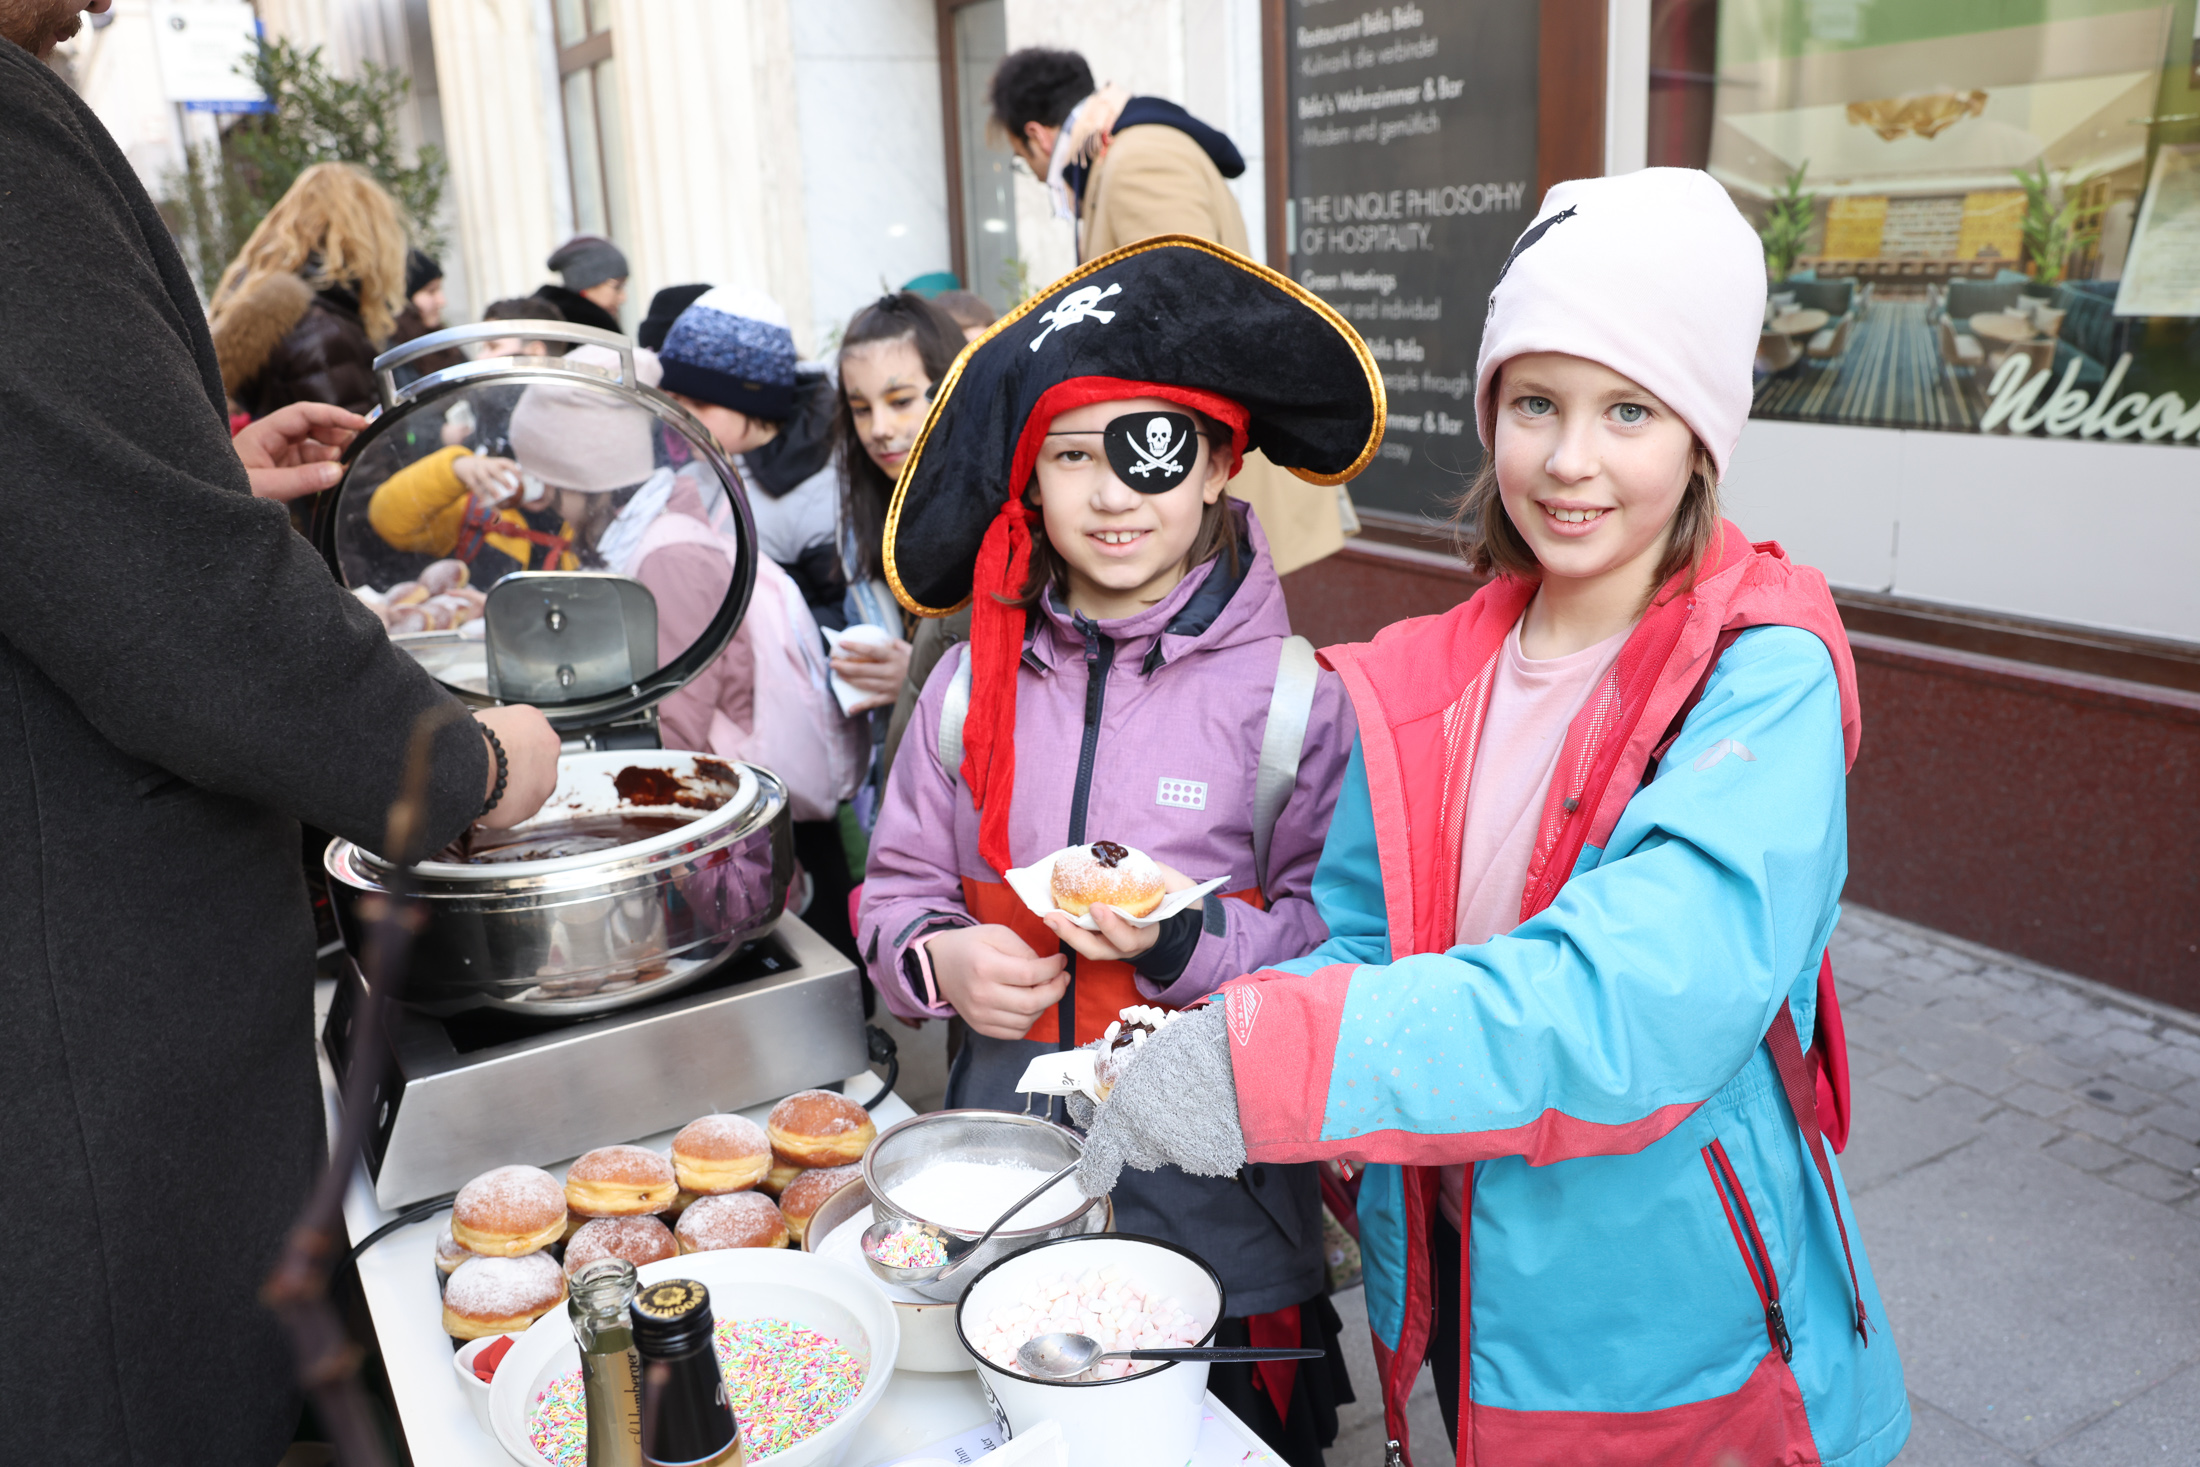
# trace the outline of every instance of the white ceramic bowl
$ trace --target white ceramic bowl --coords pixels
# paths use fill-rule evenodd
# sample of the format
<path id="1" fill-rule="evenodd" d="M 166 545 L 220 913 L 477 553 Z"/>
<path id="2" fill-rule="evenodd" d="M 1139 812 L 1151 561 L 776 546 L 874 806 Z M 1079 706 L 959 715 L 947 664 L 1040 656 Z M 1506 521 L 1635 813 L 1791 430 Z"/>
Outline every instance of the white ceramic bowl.
<path id="1" fill-rule="evenodd" d="M 813 1236 L 806 1245 L 812 1253 L 864 1279 L 890 1300 L 901 1328 L 902 1347 L 897 1360 L 897 1369 L 934 1373 L 962 1372 L 975 1368 L 956 1335 L 954 1304 L 937 1301 L 877 1279 L 868 1269 L 860 1249 L 861 1234 L 876 1217 L 860 1179 L 850 1187 L 862 1195 L 852 1207 L 834 1209 L 833 1226 L 821 1237 Z M 812 1220 L 812 1229 L 827 1218 L 827 1209 L 822 1207 Z"/>
<path id="2" fill-rule="evenodd" d="M 460 1379 L 462 1391 L 478 1422 L 485 1431 L 493 1431 L 490 1421 L 489 1402 L 492 1385 L 480 1379 L 474 1372 L 475 1357 L 499 1339 L 512 1338 L 516 1350 L 518 1337 L 499 1334 L 478 1338 L 461 1347 L 453 1357 L 454 1368 Z"/>
<path id="3" fill-rule="evenodd" d="M 1196 1449 L 1204 1416 L 1208 1365 L 1170 1361 L 1112 1381 L 1043 1381 L 994 1365 L 972 1343 L 973 1327 L 995 1309 L 1013 1303 L 1032 1281 L 1113 1266 L 1180 1300 L 1195 1314 L 1212 1311 L 1200 1344 L 1211 1344 L 1225 1304 L 1224 1288 L 1215 1272 L 1195 1255 L 1170 1243 L 1126 1234 L 1069 1237 L 1041 1243 L 996 1262 L 973 1280 L 957 1306 L 957 1338 L 977 1363 L 979 1379 L 1012 1433 L 1019 1435 L 1051 1418 L 1061 1423 L 1072 1467 L 1125 1467 L 1129 1464 L 1173 1464 L 1187 1461 Z"/>
<path id="4" fill-rule="evenodd" d="M 850 1349 L 865 1366 L 864 1383 L 854 1402 L 836 1420 L 811 1437 L 768 1459 L 773 1467 L 838 1467 L 860 1423 L 875 1408 L 889 1386 L 899 1350 L 899 1327 L 890 1303 L 869 1283 L 813 1255 L 782 1249 L 734 1249 L 687 1255 L 643 1266 L 637 1272 L 644 1285 L 677 1278 L 693 1278 L 709 1288 L 714 1319 L 775 1318 L 824 1334 Z M 579 1355 L 566 1309 L 560 1308 L 538 1320 L 505 1357 L 491 1386 L 489 1414 L 496 1439 L 515 1460 L 532 1467 L 545 1463 L 529 1442 L 528 1414 L 540 1392 L 560 1375 L 578 1369 Z"/>

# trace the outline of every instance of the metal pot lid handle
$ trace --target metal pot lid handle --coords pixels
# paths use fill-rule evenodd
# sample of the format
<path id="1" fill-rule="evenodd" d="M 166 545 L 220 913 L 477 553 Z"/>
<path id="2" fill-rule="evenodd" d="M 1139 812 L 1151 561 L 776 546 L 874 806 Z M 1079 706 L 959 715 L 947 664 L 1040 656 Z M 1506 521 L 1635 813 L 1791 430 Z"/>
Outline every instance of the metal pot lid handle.
<path id="1" fill-rule="evenodd" d="M 566 322 L 514 320 L 486 322 L 447 328 L 412 340 L 378 355 L 372 363 L 383 411 L 393 410 L 438 379 L 427 376 L 401 387 L 394 376 L 397 369 L 415 360 L 476 342 L 511 338 L 603 347 L 617 353 L 620 363 L 619 384 L 631 388 L 641 387 L 634 360 L 634 344 L 630 338 L 598 328 Z M 564 366 L 554 358 L 532 360 L 529 367 L 537 369 L 547 365 L 559 370 L 581 370 Z"/>

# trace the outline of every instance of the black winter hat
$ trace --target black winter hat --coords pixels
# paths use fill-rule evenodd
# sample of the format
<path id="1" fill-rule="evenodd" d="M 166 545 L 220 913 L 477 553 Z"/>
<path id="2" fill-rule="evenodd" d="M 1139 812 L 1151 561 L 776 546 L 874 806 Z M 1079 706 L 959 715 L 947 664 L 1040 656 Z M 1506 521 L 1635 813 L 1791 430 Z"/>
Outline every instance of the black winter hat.
<path id="1" fill-rule="evenodd" d="M 709 284 L 685 284 L 660 289 L 652 297 L 647 314 L 636 331 L 637 345 L 652 351 L 661 350 L 667 333 L 675 319 L 693 302 L 712 288 Z"/>
<path id="2" fill-rule="evenodd" d="M 445 272 L 438 259 L 414 246 L 407 251 L 405 290 L 408 297 L 416 294 L 444 276 Z"/>
<path id="3" fill-rule="evenodd" d="M 1206 240 L 1168 234 L 1131 244 L 1088 263 L 1000 319 L 959 357 L 946 377 L 900 475 L 883 538 L 885 577 L 902 604 L 919 615 L 943 616 L 970 598 L 981 544 L 1008 499 L 1021 492 L 1034 454 L 1020 453 L 1028 423 L 1049 393 L 1048 420 L 1078 399 L 1142 395 L 1106 389 L 1076 397 L 1086 384 L 1151 385 L 1222 400 L 1243 410 L 1239 452 L 1256 450 L 1310 484 L 1331 485 L 1350 479 L 1373 459 L 1383 434 L 1387 406 L 1380 372 L 1361 337 L 1333 308 L 1288 278 Z"/>

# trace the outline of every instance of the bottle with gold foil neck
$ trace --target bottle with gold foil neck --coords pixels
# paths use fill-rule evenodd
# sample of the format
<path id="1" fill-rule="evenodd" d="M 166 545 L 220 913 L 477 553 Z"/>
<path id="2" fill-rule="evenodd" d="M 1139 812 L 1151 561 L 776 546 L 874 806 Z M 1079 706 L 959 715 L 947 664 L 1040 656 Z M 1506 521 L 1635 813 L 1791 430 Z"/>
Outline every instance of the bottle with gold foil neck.
<path id="1" fill-rule="evenodd" d="M 707 1287 L 695 1280 L 668 1280 L 643 1288 L 628 1307 L 634 1345 L 641 1361 L 640 1431 L 641 1459 L 646 1467 L 743 1467 L 747 1458 L 713 1345 L 713 1320 Z"/>
<path id="2" fill-rule="evenodd" d="M 641 1368 L 627 1308 L 640 1290 L 633 1264 L 623 1259 L 607 1258 L 585 1266 L 570 1282 L 568 1311 L 580 1348 L 587 1437 L 587 1467 L 642 1467 L 640 1415 Z"/>

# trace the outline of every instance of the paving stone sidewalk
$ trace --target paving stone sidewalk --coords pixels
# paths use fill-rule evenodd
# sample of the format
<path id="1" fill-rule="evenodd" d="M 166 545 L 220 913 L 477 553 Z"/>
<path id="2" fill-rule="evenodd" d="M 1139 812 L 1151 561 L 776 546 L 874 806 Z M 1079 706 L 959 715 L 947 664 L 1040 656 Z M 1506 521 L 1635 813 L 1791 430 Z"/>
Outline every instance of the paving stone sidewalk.
<path id="1" fill-rule="evenodd" d="M 1870 910 L 1848 906 L 1832 944 L 1855 1084 L 1852 1141 L 1841 1161 L 1906 1369 L 1916 1423 L 1900 1467 L 2108 1467 L 2200 1461 L 2200 1019 Z M 1384 1440 L 1359 1290 L 1338 1297 L 1360 1401 L 1347 1409 L 1330 1467 L 1379 1467 Z M 1422 1466 L 1449 1461 L 1425 1370 L 1410 1405 Z"/>

